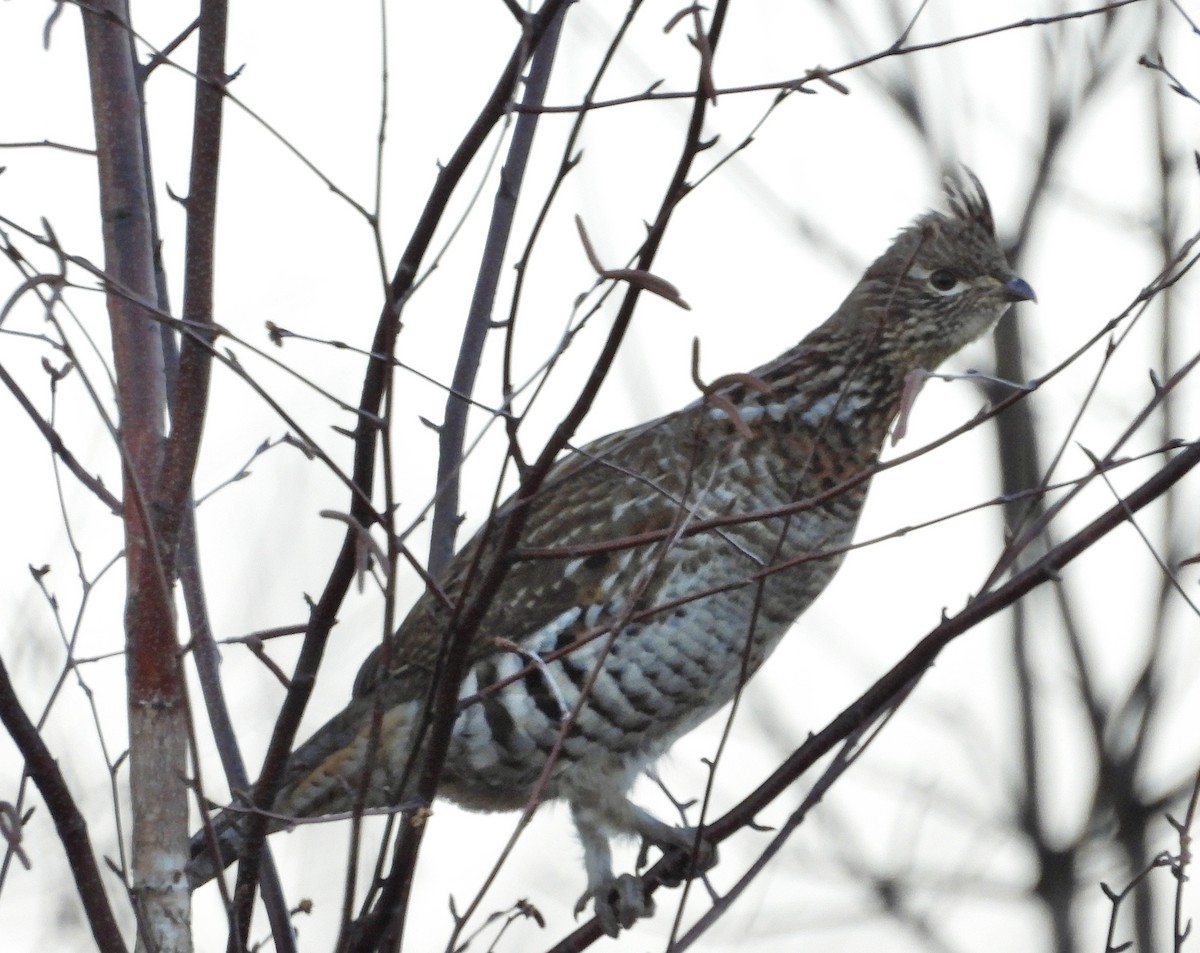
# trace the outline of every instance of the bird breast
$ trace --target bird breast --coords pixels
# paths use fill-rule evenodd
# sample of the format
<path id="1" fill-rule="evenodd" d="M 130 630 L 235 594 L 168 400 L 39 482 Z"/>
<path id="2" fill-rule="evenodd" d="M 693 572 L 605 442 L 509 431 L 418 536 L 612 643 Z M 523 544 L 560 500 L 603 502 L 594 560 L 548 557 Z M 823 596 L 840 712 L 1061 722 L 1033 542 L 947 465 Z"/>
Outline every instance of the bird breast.
<path id="1" fill-rule="evenodd" d="M 491 652 L 473 665 L 459 693 L 464 709 L 456 725 L 441 792 L 468 807 L 495 809 L 519 808 L 535 785 L 552 751 L 557 759 L 543 796 L 551 797 L 577 773 L 601 771 L 630 781 L 673 742 L 726 704 L 833 576 L 853 529 L 866 487 L 861 487 L 800 513 L 757 518 L 688 532 L 708 520 L 773 511 L 793 501 L 783 482 L 797 477 L 760 456 L 749 453 L 694 473 L 690 491 L 671 507 L 673 528 L 663 539 L 619 549 L 567 556 L 540 568 L 541 578 L 555 573 L 572 598 L 533 632 L 490 631 L 518 650 Z M 662 524 L 663 499 L 655 492 L 622 501 L 620 517 L 607 524 L 618 534 L 636 527 Z"/>

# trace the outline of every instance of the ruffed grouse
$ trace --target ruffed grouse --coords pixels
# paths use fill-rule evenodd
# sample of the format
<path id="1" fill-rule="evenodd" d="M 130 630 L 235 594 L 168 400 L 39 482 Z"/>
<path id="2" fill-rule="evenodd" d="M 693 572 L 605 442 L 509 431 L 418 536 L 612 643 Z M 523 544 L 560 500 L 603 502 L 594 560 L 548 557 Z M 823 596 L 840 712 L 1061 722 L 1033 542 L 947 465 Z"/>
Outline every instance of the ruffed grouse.
<path id="1" fill-rule="evenodd" d="M 928 212 L 902 231 L 829 319 L 786 353 L 678 412 L 595 441 L 558 462 L 533 504 L 521 545 L 530 557 L 515 562 L 479 629 L 460 699 L 474 698 L 457 719 L 439 793 L 472 810 L 512 810 L 525 805 L 570 712 L 599 666 L 585 703 L 562 743 L 542 798 L 568 801 L 583 847 L 588 889 L 603 929 L 613 935 L 653 908 L 635 877 L 613 875 L 609 838 L 629 833 L 661 846 L 691 845 L 692 834 L 661 822 L 626 799 L 629 786 L 674 742 L 723 706 L 830 581 L 859 519 L 868 485 L 858 477 L 874 464 L 912 371 L 932 368 L 989 329 L 1013 302 L 1036 299 L 1030 286 L 1012 273 L 996 240 L 989 202 L 972 175 L 968 183 L 946 185 L 951 214 Z M 367 805 L 402 804 L 411 726 L 419 719 L 448 609 L 427 592 L 401 625 L 391 644 L 388 671 L 380 671 L 378 651 L 364 662 L 350 704 L 293 754 L 272 813 L 304 817 L 348 811 L 360 786 L 373 711 L 383 712 Z M 442 586 L 452 600 L 460 594 L 478 536 L 455 557 Z M 225 865 L 235 858 L 241 841 L 236 816 L 226 813 L 216 823 Z M 194 838 L 193 885 L 215 875 L 203 832 Z M 780 515 L 779 507 L 818 497 L 819 504 Z"/>

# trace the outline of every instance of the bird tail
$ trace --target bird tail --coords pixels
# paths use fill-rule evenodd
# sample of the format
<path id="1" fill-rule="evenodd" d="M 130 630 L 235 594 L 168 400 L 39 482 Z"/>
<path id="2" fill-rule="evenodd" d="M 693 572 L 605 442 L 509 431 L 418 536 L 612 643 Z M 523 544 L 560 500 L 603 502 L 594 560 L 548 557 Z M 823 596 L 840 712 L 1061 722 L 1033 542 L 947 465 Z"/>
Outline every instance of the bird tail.
<path id="1" fill-rule="evenodd" d="M 240 853 L 245 840 L 244 827 L 248 814 L 223 811 L 213 816 L 211 828 L 206 827 L 194 834 L 190 842 L 190 859 L 186 868 L 190 884 L 193 890 L 212 879 L 223 869 L 233 863 Z M 215 844 L 216 852 L 212 849 Z"/>
<path id="2" fill-rule="evenodd" d="M 290 757 L 279 792 L 272 807 L 268 833 L 288 827 L 288 818 L 305 818 L 352 812 L 361 794 L 366 808 L 392 807 L 402 804 L 404 790 L 408 789 L 410 742 L 421 702 L 410 693 L 396 691 L 387 680 L 376 691 L 384 694 L 360 696 L 321 728 Z M 237 858 L 245 841 L 245 827 L 250 814 L 244 811 L 222 811 L 213 818 L 212 831 L 203 829 L 192 837 L 188 875 L 193 889 L 208 881 Z M 363 790 L 363 773 L 370 764 L 370 781 Z"/>

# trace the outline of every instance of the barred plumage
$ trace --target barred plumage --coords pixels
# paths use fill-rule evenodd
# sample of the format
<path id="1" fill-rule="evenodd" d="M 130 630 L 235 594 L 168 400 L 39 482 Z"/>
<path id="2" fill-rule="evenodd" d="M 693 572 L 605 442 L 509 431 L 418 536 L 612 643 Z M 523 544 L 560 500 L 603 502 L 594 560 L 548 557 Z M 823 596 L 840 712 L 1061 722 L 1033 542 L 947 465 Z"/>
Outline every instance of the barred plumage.
<path id="1" fill-rule="evenodd" d="M 518 558 L 481 624 L 460 698 L 472 700 L 457 721 L 439 793 L 471 809 L 506 810 L 523 807 L 560 735 L 563 714 L 574 706 L 596 670 L 590 693 L 563 745 L 543 796 L 568 800 L 584 846 L 588 891 L 604 929 L 612 935 L 652 908 L 634 878 L 613 876 L 608 839 L 634 833 L 663 846 L 690 844 L 690 833 L 662 823 L 627 800 L 629 785 L 677 739 L 724 705 L 829 582 L 854 531 L 869 485 L 861 476 L 874 464 L 911 371 L 935 366 L 989 328 L 1013 302 L 1035 299 L 1031 288 L 1012 273 L 995 239 L 990 206 L 973 175 L 968 183 L 947 185 L 952 215 L 929 211 L 900 233 L 832 316 L 795 347 L 719 392 L 665 417 L 598 440 L 560 461 L 534 500 Z M 380 671 L 378 651 L 363 664 L 350 705 L 294 753 L 273 813 L 302 817 L 349 810 L 364 769 L 371 712 L 385 712 L 367 800 L 372 807 L 403 802 L 410 730 L 418 717 L 449 610 L 428 593 L 412 609 L 390 645 L 388 671 Z M 442 586 L 452 601 L 460 597 L 475 548 L 486 543 L 481 533 L 457 555 Z M 222 864 L 233 860 L 241 839 L 235 818 L 221 818 Z M 196 885 L 214 875 L 215 865 L 198 834 L 191 874 Z M 519 646 L 520 655 L 496 643 L 497 637 Z"/>

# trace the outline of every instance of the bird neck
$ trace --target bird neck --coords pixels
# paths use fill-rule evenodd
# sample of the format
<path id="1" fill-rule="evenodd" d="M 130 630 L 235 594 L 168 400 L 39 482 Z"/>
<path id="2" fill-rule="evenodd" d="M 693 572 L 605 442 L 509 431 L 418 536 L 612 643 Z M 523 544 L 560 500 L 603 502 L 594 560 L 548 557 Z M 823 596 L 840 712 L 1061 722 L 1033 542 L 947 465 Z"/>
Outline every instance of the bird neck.
<path id="1" fill-rule="evenodd" d="M 798 437 L 821 439 L 822 434 L 854 435 L 848 444 L 866 449 L 873 460 L 900 405 L 906 371 L 860 335 L 843 335 L 827 323 L 784 354 L 750 373 L 770 390 L 760 393 L 755 387 L 741 386 L 730 398 L 752 431 L 756 425 L 775 426 Z"/>

